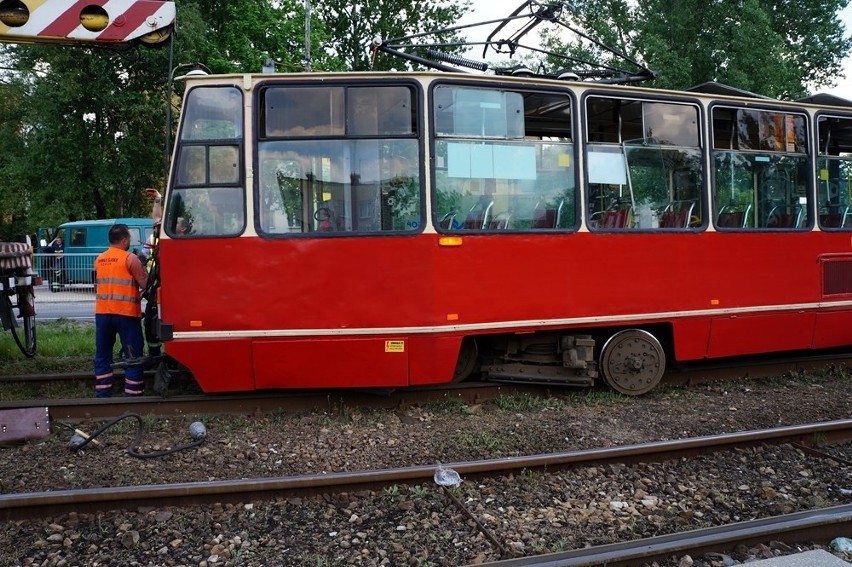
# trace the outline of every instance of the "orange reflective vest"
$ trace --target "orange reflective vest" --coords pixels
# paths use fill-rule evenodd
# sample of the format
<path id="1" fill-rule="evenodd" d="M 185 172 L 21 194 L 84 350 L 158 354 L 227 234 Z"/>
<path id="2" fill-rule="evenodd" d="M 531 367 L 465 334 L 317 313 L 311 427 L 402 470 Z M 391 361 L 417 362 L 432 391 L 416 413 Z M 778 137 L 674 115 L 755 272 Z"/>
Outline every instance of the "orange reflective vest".
<path id="1" fill-rule="evenodd" d="M 130 253 L 112 246 L 95 259 L 96 281 L 97 288 L 95 307 L 95 314 L 114 314 L 135 317 L 141 317 L 141 303 L 138 285 L 127 267 L 127 259 Z"/>

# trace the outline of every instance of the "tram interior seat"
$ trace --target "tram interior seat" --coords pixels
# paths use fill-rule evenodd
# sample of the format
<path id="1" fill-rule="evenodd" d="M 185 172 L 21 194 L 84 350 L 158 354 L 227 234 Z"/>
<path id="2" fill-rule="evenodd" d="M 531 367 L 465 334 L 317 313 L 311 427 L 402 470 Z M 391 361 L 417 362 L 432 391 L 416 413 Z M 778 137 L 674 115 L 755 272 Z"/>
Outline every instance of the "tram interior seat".
<path id="1" fill-rule="evenodd" d="M 488 228 L 494 203 L 491 201 L 486 204 L 479 202 L 473 205 L 470 209 L 465 219 L 464 226 L 465 229 L 483 229 Z"/>
<path id="2" fill-rule="evenodd" d="M 743 228 L 746 226 L 752 206 L 749 204 L 743 209 L 741 205 L 730 204 L 722 207 L 718 215 L 717 222 L 717 226 L 729 228 Z"/>
<path id="3" fill-rule="evenodd" d="M 453 228 L 453 224 L 456 216 L 456 211 L 450 211 L 443 216 L 439 222 L 439 227 L 443 229 L 449 229 Z"/>
<path id="4" fill-rule="evenodd" d="M 831 212 L 827 209 L 821 209 L 819 217 L 821 226 L 828 228 L 838 228 L 845 227 L 852 216 L 852 211 L 850 211 L 850 207 L 844 207 L 843 212 Z"/>
<path id="5" fill-rule="evenodd" d="M 555 228 L 557 217 L 557 209 L 544 206 L 540 206 L 541 202 L 536 204 L 533 214 L 532 224 L 532 228 L 537 229 Z"/>
<path id="6" fill-rule="evenodd" d="M 558 228 L 560 223 L 562 214 L 565 204 L 564 198 L 562 199 L 556 208 L 552 207 L 548 207 L 544 200 L 540 200 L 535 206 L 533 212 L 532 229 L 541 229 Z"/>
<path id="7" fill-rule="evenodd" d="M 599 226 L 601 228 L 610 229 L 629 228 L 632 216 L 632 206 L 628 204 L 619 204 L 604 211 Z"/>
<path id="8" fill-rule="evenodd" d="M 688 199 L 687 201 L 673 201 L 666 206 L 660 219 L 660 228 L 688 228 L 696 202 Z"/>
<path id="9" fill-rule="evenodd" d="M 488 228 L 494 230 L 504 230 L 508 228 L 511 217 L 511 213 L 507 211 L 503 211 L 495 215 L 489 223 Z"/>
<path id="10" fill-rule="evenodd" d="M 797 228 L 802 226 L 804 219 L 804 208 L 800 205 L 778 205 L 773 207 L 767 215 L 766 226 L 770 228 Z"/>

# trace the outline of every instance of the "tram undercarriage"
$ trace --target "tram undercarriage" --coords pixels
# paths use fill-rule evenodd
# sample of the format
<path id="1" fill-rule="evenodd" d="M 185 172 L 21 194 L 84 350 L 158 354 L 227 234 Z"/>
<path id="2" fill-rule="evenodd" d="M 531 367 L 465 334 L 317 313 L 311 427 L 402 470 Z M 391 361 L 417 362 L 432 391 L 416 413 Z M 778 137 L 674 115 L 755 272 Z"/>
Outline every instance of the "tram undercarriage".
<path id="1" fill-rule="evenodd" d="M 666 357 L 663 347 L 654 335 L 644 329 L 625 329 L 609 334 L 555 334 L 512 335 L 474 339 L 469 337 L 463 345 L 455 380 L 465 379 L 458 371 L 472 372 L 474 365 L 469 362 L 472 350 L 481 354 L 479 369 L 484 379 L 501 382 L 519 382 L 591 387 L 600 374 L 611 388 L 628 395 L 639 395 L 648 392 L 659 383 L 665 371 Z"/>

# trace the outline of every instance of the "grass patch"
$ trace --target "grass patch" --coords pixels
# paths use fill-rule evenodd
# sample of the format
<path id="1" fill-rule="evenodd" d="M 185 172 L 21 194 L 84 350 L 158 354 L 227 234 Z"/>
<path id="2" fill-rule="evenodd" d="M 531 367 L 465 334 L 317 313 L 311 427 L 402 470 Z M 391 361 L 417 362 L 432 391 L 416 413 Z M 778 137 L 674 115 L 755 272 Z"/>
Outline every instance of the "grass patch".
<path id="1" fill-rule="evenodd" d="M 9 383 L 0 388 L 0 401 L 14 401 L 39 398 L 39 388 L 37 385 L 24 383 Z"/>
<path id="2" fill-rule="evenodd" d="M 468 405 L 465 401 L 458 397 L 441 397 L 443 398 L 427 400 L 424 404 L 425 408 L 435 414 L 451 414 L 460 415 L 466 413 Z"/>
<path id="3" fill-rule="evenodd" d="M 561 406 L 561 402 L 557 399 L 533 395 L 528 393 L 523 393 L 516 395 L 508 395 L 500 394 L 495 400 L 496 406 L 501 410 L 514 412 L 539 411 L 546 409 L 556 409 Z"/>
<path id="4" fill-rule="evenodd" d="M 632 402 L 637 400 L 635 397 L 622 394 L 616 391 L 605 388 L 599 389 L 595 388 L 571 393 L 565 398 L 570 402 L 576 405 L 612 405 Z"/>
<path id="5" fill-rule="evenodd" d="M 506 449 L 508 441 L 501 435 L 486 431 L 482 432 L 461 431 L 456 434 L 455 439 L 456 446 L 468 453 L 473 454 L 489 454 Z"/>
<path id="6" fill-rule="evenodd" d="M 79 372 L 91 372 L 95 348 L 95 330 L 94 323 L 61 319 L 50 322 L 38 322 L 36 327 L 37 352 L 35 357 L 30 359 L 25 358 L 18 348 L 10 332 L 0 331 L 0 375 L 20 375 L 46 373 Z"/>

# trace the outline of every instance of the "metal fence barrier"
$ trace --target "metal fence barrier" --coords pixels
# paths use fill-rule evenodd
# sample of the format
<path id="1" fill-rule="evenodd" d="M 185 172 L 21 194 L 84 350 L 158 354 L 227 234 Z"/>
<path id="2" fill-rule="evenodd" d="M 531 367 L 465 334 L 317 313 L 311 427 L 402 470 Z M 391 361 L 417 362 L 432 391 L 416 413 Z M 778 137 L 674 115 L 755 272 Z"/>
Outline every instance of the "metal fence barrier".
<path id="1" fill-rule="evenodd" d="M 36 253 L 34 257 L 35 269 L 45 283 L 35 288 L 36 319 L 45 321 L 66 318 L 81 320 L 94 320 L 95 287 L 94 282 L 94 262 L 98 254 L 68 253 Z"/>

